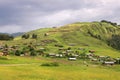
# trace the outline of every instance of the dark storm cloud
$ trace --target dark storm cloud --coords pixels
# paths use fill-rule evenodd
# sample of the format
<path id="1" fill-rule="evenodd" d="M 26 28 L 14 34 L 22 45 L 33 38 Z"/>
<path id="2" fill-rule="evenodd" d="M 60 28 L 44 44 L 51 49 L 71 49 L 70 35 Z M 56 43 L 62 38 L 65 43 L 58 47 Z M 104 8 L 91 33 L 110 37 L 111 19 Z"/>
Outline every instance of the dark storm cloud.
<path id="1" fill-rule="evenodd" d="M 57 26 L 70 23 L 72 22 L 85 21 L 92 21 L 104 19 L 108 19 L 110 20 L 119 22 L 120 5 L 120 1 L 116 0 L 0 0 L 0 32 L 13 32 L 24 31 L 28 31 L 34 29 L 41 28 L 39 27 Z"/>

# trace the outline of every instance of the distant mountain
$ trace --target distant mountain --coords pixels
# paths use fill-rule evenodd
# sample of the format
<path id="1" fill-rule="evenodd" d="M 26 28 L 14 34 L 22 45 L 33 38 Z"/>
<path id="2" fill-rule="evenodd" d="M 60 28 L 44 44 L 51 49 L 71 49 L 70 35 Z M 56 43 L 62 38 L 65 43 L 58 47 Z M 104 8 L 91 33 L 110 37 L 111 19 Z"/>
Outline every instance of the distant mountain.
<path id="1" fill-rule="evenodd" d="M 24 32 L 19 32 L 15 33 L 9 34 L 15 37 L 18 36 L 22 36 L 20 35 L 24 34 Z"/>
<path id="2" fill-rule="evenodd" d="M 9 33 L 4 33 L 0 32 L 0 34 L 8 34 L 9 36 Z"/>

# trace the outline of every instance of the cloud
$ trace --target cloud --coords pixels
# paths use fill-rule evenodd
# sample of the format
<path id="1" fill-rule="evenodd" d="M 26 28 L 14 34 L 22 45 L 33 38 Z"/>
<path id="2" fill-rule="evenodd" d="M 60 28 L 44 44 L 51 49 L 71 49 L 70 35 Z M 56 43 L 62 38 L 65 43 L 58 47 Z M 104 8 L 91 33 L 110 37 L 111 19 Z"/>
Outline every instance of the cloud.
<path id="1" fill-rule="evenodd" d="M 0 0 L 0 32 L 11 32 L 23 31 L 27 31 L 43 27 L 57 26 L 66 24 L 81 21 L 93 21 L 100 20 L 104 19 L 113 21 L 114 22 L 120 22 L 119 13 L 120 15 L 120 1 L 116 0 L 69 0 L 71 1 L 65 0 Z M 10 31 L 8 30 L 11 29 Z"/>
<path id="2" fill-rule="evenodd" d="M 24 31 L 24 28 L 23 30 L 21 26 L 13 25 L 8 26 L 10 25 L 4 25 L 6 26 L 1 26 L 0 28 L 1 32 L 4 32 L 2 33 L 7 32 L 8 33 L 17 32 L 22 31 L 20 30 Z M 10 28 L 13 27 L 15 28 Z"/>

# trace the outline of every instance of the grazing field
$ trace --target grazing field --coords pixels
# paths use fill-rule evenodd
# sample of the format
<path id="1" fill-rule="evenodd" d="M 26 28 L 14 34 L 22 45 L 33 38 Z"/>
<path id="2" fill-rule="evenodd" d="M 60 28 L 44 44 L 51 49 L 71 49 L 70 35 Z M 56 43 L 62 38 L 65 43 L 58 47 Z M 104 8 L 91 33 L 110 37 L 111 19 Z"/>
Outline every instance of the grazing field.
<path id="1" fill-rule="evenodd" d="M 91 64 L 88 63 L 88 66 L 84 65 L 82 60 L 73 61 L 69 61 L 66 59 L 56 59 L 40 57 L 22 57 L 8 56 L 7 58 L 5 57 L 0 58 L 0 80 L 119 80 L 120 78 L 119 73 L 120 75 L 120 66 L 118 65 L 111 66 L 107 66 Z M 44 63 L 48 63 L 50 62 L 58 62 L 59 64 L 59 66 L 42 66 L 40 65 Z"/>

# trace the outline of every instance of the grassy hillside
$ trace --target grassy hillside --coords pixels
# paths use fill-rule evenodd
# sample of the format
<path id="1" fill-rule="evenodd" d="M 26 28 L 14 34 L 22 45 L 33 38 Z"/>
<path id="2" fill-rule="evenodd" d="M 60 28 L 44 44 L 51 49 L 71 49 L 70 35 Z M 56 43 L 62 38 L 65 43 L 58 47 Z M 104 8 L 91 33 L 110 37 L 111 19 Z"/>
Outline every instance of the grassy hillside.
<path id="1" fill-rule="evenodd" d="M 120 56 L 119 50 L 118 50 L 120 47 L 118 46 L 119 44 L 119 39 L 117 43 L 115 38 L 114 40 L 113 37 L 114 35 L 118 36 L 117 39 L 118 39 L 120 32 L 120 28 L 118 26 L 114 26 L 108 23 L 102 22 L 79 22 L 75 23 L 62 26 L 58 28 L 45 28 L 36 30 L 26 33 L 31 35 L 33 34 L 37 34 L 38 36 L 37 40 L 31 39 L 21 39 L 21 37 L 17 37 L 13 42 L 14 43 L 26 43 L 33 42 L 35 44 L 44 44 L 44 47 L 50 49 L 49 52 L 57 52 L 57 48 L 53 45 L 58 44 L 64 46 L 64 48 L 71 47 L 74 49 L 77 48 L 81 48 L 79 47 L 85 48 L 90 50 L 91 49 L 96 51 L 96 54 L 103 55 L 107 55 L 111 56 L 116 57 Z M 38 46 L 38 48 L 41 47 L 43 46 Z M 47 34 L 47 36 L 44 35 Z M 12 44 L 11 41 L 10 44 Z M 8 43 L 9 45 L 9 42 Z M 71 46 L 72 45 L 74 46 Z"/>

